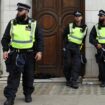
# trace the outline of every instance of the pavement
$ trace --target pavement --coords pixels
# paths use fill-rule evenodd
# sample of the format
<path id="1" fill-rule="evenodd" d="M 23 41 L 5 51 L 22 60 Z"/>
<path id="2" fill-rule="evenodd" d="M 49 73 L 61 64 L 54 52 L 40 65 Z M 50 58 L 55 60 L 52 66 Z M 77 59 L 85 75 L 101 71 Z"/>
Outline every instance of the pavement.
<path id="1" fill-rule="evenodd" d="M 31 103 L 25 103 L 24 101 L 24 97 L 22 89 L 22 84 L 20 84 L 17 94 L 17 96 L 15 100 L 15 104 L 13 105 L 105 105 L 105 88 L 101 88 L 100 89 L 99 84 L 80 84 L 80 85 L 79 89 L 76 90 L 69 87 L 65 86 L 65 83 L 63 82 L 36 82 L 34 83 L 35 89 L 35 90 L 32 96 L 33 100 Z M 6 85 L 6 81 L 1 81 L 0 84 L 0 105 L 4 105 L 3 104 L 5 100 L 5 98 L 3 94 L 3 90 Z"/>

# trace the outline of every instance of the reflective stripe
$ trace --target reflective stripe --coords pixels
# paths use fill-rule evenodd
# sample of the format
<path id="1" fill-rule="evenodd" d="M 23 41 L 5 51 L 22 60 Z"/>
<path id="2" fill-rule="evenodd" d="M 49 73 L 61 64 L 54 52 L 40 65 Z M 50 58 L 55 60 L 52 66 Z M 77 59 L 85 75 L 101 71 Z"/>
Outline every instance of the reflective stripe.
<path id="1" fill-rule="evenodd" d="M 16 40 L 12 40 L 12 42 L 19 43 L 31 43 L 32 41 L 33 40 L 26 41 L 22 41 Z"/>
<path id="2" fill-rule="evenodd" d="M 36 22 L 37 21 L 31 23 L 32 30 L 31 28 L 31 37 L 34 41 L 34 39 L 32 38 L 36 28 Z"/>
<path id="3" fill-rule="evenodd" d="M 77 39 L 81 41 L 83 38 L 78 38 L 74 36 L 71 35 L 70 37 Z"/>
<path id="4" fill-rule="evenodd" d="M 71 23 L 70 25 L 69 23 L 70 34 L 72 34 L 73 30 L 73 23 Z"/>
<path id="5" fill-rule="evenodd" d="M 105 39 L 105 37 L 97 37 L 100 39 Z"/>

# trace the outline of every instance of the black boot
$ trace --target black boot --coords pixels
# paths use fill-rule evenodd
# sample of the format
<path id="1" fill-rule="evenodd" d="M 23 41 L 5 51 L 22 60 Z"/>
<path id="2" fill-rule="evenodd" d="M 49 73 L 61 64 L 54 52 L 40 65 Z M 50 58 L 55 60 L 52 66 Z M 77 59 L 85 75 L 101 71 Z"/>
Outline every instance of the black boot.
<path id="1" fill-rule="evenodd" d="M 14 99 L 10 98 L 11 99 L 7 99 L 4 103 L 4 105 L 14 105 Z"/>
<path id="2" fill-rule="evenodd" d="M 104 88 L 105 86 L 105 82 L 102 82 L 100 85 L 100 87 Z"/>
<path id="3" fill-rule="evenodd" d="M 66 86 L 71 86 L 71 85 L 70 81 L 66 81 Z"/>
<path id="4" fill-rule="evenodd" d="M 25 98 L 25 102 L 30 103 L 28 102 L 32 102 L 32 98 L 31 95 L 26 95 Z"/>
<path id="5" fill-rule="evenodd" d="M 79 86 L 78 82 L 73 82 L 72 81 L 71 86 L 73 89 L 78 89 L 79 87 Z"/>

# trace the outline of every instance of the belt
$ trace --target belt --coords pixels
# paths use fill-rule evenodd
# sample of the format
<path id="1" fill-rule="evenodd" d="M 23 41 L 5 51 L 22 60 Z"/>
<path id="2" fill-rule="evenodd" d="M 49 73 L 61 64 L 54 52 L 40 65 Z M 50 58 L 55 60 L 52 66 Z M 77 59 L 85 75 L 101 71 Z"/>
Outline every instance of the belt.
<path id="1" fill-rule="evenodd" d="M 31 49 L 18 49 L 12 48 L 11 51 L 14 51 L 18 53 L 22 53 L 33 52 L 35 50 Z"/>
<path id="2" fill-rule="evenodd" d="M 102 44 L 102 47 L 105 48 L 105 44 Z"/>

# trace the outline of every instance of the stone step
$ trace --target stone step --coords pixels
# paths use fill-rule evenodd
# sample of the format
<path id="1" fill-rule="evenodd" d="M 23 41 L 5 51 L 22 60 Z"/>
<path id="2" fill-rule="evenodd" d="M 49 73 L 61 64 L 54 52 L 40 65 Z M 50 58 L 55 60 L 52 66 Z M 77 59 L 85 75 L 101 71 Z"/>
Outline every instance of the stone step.
<path id="1" fill-rule="evenodd" d="M 89 85 L 95 84 L 99 84 L 100 82 L 99 83 L 98 78 L 84 78 L 82 84 L 91 84 Z"/>
<path id="2" fill-rule="evenodd" d="M 59 78 L 55 78 L 45 79 L 35 79 L 34 82 L 39 83 L 37 82 L 42 83 L 48 83 L 52 82 L 53 83 L 54 82 L 56 83 L 59 82 L 57 83 L 61 82 L 65 82 L 65 78 L 63 77 Z M 97 78 L 85 78 L 82 80 L 82 84 L 88 84 L 92 85 L 93 84 L 99 84 L 99 82 Z M 6 82 L 7 80 L 7 76 L 4 76 L 0 78 L 0 84 L 2 82 Z M 21 80 L 22 80 L 22 79 L 21 78 Z"/>

